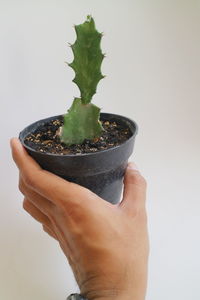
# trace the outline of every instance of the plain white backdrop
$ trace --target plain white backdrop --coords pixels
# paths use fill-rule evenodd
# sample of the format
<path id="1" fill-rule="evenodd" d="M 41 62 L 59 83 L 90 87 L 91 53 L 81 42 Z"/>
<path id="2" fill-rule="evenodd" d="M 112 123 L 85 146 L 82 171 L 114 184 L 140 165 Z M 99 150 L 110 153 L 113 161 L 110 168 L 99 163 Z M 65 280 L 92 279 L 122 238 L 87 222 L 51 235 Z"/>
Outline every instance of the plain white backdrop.
<path id="1" fill-rule="evenodd" d="M 105 33 L 102 45 L 103 51 L 107 53 L 102 70 L 107 76 L 99 85 L 94 101 L 104 111 L 125 115 L 135 120 L 139 126 L 139 133 L 136 140 L 133 158 L 148 181 L 148 209 L 151 246 L 147 300 L 200 300 L 200 294 L 200 240 L 199 236 L 200 220 L 200 60 L 200 0 L 167 0 L 125 0 L 121 1 L 111 0 L 0 0 L 0 97 L 1 109 L 0 126 L 1 130 L 0 149 L 1 180 L 0 197 L 0 300 L 64 300 L 69 293 L 79 291 L 64 256 L 55 241 L 42 232 L 41 227 L 22 210 L 22 197 L 17 189 L 18 173 L 11 159 L 9 144 L 9 138 L 17 135 L 27 125 L 39 119 L 63 113 L 69 108 L 73 97 L 79 95 L 78 90 L 72 82 L 74 72 L 63 62 L 72 60 L 72 54 L 67 44 L 74 41 L 75 35 L 72 25 L 82 23 L 88 14 L 92 14 L 96 20 L 97 28 Z"/>

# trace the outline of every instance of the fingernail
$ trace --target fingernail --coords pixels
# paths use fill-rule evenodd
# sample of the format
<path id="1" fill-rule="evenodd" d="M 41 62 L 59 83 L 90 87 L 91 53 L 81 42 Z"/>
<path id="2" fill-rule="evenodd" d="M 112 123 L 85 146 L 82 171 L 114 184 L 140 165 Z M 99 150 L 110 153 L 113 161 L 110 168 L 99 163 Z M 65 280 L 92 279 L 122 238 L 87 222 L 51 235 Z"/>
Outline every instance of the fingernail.
<path id="1" fill-rule="evenodd" d="M 130 169 L 137 171 L 139 171 L 139 169 L 135 163 L 131 162 L 129 163 L 127 168 Z"/>

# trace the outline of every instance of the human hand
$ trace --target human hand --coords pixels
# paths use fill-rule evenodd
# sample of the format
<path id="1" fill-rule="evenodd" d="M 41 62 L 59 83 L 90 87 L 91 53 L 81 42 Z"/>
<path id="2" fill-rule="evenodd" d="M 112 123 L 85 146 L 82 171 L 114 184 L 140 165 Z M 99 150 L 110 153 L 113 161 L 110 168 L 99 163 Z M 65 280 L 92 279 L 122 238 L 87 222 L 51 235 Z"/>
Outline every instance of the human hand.
<path id="1" fill-rule="evenodd" d="M 24 196 L 23 207 L 30 215 L 42 224 L 44 230 L 58 241 L 71 266 L 80 289 L 82 295 L 90 300 L 96 299 L 101 300 L 119 299 L 122 300 L 144 300 L 146 289 L 148 256 L 149 248 L 148 244 L 147 221 L 145 206 L 146 183 L 144 179 L 136 169 L 133 164 L 129 164 L 124 179 L 124 190 L 123 199 L 121 203 L 117 205 L 112 205 L 99 197 L 87 189 L 78 185 L 67 181 L 49 172 L 42 169 L 27 153 L 21 144 L 18 139 L 11 139 L 11 145 L 13 158 L 19 169 L 19 188 Z"/>

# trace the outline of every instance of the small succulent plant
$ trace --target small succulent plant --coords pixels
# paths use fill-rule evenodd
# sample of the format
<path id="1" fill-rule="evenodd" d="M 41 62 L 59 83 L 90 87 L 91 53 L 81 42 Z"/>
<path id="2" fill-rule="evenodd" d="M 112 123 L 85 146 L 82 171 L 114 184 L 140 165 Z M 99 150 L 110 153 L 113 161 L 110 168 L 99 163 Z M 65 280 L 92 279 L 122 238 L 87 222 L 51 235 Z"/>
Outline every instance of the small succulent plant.
<path id="1" fill-rule="evenodd" d="M 68 65 L 75 71 L 75 76 L 72 82 L 76 83 L 80 91 L 80 98 L 75 98 L 69 110 L 64 116 L 64 123 L 61 129 L 60 136 L 62 142 L 68 145 L 75 144 L 81 144 L 86 139 L 92 139 L 97 138 L 101 135 L 103 128 L 99 119 L 100 117 L 100 108 L 91 103 L 92 98 L 96 91 L 97 86 L 100 80 L 105 77 L 101 72 L 101 65 L 105 55 L 102 53 L 100 45 L 102 37 L 102 33 L 99 33 L 96 29 L 94 19 L 89 15 L 83 24 L 75 25 L 75 29 L 77 38 L 74 44 L 70 45 L 74 55 L 74 61 Z"/>

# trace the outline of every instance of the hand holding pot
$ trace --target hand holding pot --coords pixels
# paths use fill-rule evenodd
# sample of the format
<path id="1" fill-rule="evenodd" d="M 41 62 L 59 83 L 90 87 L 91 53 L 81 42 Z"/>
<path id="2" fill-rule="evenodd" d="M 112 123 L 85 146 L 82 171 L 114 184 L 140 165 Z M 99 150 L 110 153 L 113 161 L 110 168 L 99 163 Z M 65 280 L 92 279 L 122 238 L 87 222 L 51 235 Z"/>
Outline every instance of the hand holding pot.
<path id="1" fill-rule="evenodd" d="M 145 296 L 147 275 L 148 249 L 148 241 L 147 224 L 145 206 L 145 199 L 146 185 L 145 181 L 138 171 L 135 169 L 133 164 L 129 164 L 125 176 L 124 182 L 125 186 L 123 200 L 119 205 L 113 205 L 105 201 L 87 189 L 76 184 L 67 181 L 47 171 L 42 170 L 38 164 L 28 155 L 18 139 L 12 139 L 11 144 L 13 157 L 19 169 L 20 175 L 19 186 L 20 190 L 25 196 L 23 204 L 24 208 L 29 214 L 43 225 L 43 229 L 58 241 L 71 266 L 79 286 L 81 292 L 86 298 L 91 299 L 106 300 L 110 299 L 131 300 L 144 300 Z"/>

